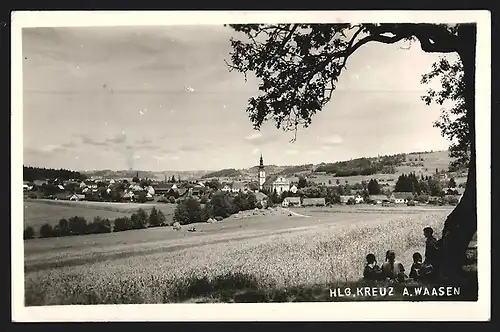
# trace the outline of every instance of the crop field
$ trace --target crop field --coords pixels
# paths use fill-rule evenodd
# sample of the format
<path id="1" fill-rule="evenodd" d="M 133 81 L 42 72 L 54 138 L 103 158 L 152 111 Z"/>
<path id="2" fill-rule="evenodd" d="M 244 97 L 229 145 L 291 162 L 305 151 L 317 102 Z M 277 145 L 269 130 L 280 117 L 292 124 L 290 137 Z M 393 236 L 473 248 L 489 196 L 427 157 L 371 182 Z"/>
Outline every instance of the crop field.
<path id="1" fill-rule="evenodd" d="M 118 217 L 129 216 L 140 208 L 150 211 L 153 206 L 162 211 L 168 220 L 172 218 L 175 207 L 175 204 L 155 203 L 147 203 L 143 204 L 133 203 L 120 203 L 92 202 L 82 201 L 78 202 L 70 201 L 57 201 L 37 199 L 38 200 L 24 200 L 24 227 L 31 226 L 37 231 L 41 225 L 47 223 L 53 226 L 58 224 L 59 220 L 63 218 L 68 218 L 76 216 L 83 217 L 88 221 L 92 221 L 94 217 L 98 216 L 104 218 L 113 219 Z"/>
<path id="2" fill-rule="evenodd" d="M 179 231 L 166 227 L 116 233 L 30 240 L 25 241 L 25 305 L 149 303 L 238 301 L 239 292 L 250 289 L 269 290 L 282 290 L 303 289 L 356 281 L 360 279 L 366 254 L 372 251 L 381 263 L 387 249 L 395 250 L 399 259 L 409 269 L 413 251 L 424 251 L 423 227 L 430 226 L 440 233 L 444 221 L 451 208 L 380 208 L 368 207 L 305 208 L 268 215 L 250 213 L 244 217 L 232 218 L 213 224 L 196 224 L 196 232 L 189 232 L 184 228 Z"/>

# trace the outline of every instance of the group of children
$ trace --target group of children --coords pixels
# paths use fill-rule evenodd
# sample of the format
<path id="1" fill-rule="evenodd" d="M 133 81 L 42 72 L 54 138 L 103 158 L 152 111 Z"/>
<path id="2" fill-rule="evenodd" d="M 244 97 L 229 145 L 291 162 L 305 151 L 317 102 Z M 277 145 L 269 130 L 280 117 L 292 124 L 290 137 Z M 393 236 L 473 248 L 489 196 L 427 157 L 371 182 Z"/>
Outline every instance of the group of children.
<path id="1" fill-rule="evenodd" d="M 432 277 L 437 263 L 437 257 L 438 249 L 440 245 L 440 241 L 436 240 L 433 234 L 433 228 L 427 227 L 423 230 L 426 241 L 425 261 L 419 252 L 415 252 L 413 255 L 413 263 L 410 269 L 409 277 L 405 272 L 405 268 L 401 262 L 396 261 L 396 256 L 394 251 L 390 250 L 386 252 L 385 262 L 380 266 L 378 266 L 375 255 L 371 253 L 366 256 L 366 263 L 363 274 L 364 278 L 368 280 L 385 280 L 401 282 L 409 278 L 416 280 L 428 279 Z"/>

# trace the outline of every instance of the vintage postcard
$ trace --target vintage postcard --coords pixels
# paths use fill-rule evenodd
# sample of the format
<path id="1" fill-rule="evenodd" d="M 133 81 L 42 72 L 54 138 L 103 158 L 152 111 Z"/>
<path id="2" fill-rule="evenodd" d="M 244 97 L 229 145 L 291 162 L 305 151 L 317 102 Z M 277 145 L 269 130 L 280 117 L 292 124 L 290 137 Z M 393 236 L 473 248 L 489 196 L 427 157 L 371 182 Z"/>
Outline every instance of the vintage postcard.
<path id="1" fill-rule="evenodd" d="M 125 321 L 242 320 L 246 321 L 490 320 L 490 15 L 488 11 L 222 12 L 93 12 L 16 12 L 12 14 L 12 308 L 14 321 Z"/>

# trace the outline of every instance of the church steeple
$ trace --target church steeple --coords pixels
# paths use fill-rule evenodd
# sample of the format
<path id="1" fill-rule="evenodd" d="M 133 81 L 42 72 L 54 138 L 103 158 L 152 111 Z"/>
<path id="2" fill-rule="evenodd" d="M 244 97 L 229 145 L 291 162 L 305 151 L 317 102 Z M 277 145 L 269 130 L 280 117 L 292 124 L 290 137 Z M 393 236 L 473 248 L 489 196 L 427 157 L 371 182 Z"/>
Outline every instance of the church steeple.
<path id="1" fill-rule="evenodd" d="M 265 168 L 264 166 L 262 154 L 261 155 L 260 160 L 258 177 L 259 185 L 259 189 L 262 190 L 265 182 L 266 177 L 265 172 Z"/>

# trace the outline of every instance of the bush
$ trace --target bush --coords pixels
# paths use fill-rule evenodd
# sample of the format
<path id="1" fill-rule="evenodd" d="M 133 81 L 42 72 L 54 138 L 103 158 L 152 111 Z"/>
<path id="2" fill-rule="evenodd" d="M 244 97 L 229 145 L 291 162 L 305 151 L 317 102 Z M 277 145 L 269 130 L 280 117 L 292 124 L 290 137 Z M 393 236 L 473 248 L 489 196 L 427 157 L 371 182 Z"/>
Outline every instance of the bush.
<path id="1" fill-rule="evenodd" d="M 178 204 L 174 212 L 174 221 L 182 225 L 189 224 L 189 223 L 198 222 L 202 220 L 202 210 L 201 205 L 198 200 L 192 198 L 188 198 Z"/>
<path id="2" fill-rule="evenodd" d="M 168 201 L 170 202 L 168 203 L 175 204 L 176 202 L 176 198 L 173 196 L 169 196 Z"/>
<path id="3" fill-rule="evenodd" d="M 262 209 L 263 207 L 263 206 L 261 202 L 258 202 L 256 206 L 258 209 Z"/>
<path id="4" fill-rule="evenodd" d="M 130 218 L 126 217 L 119 217 L 114 220 L 114 224 L 113 231 L 115 232 L 119 232 L 128 230 L 132 229 L 131 226 L 131 222 Z"/>
<path id="5" fill-rule="evenodd" d="M 43 224 L 40 228 L 40 237 L 45 238 L 52 237 L 53 235 L 53 229 L 51 225 L 47 223 L 45 224 Z"/>
<path id="6" fill-rule="evenodd" d="M 104 219 L 100 217 L 95 217 L 93 221 L 94 222 L 89 223 L 87 227 L 87 234 L 96 234 L 107 233 L 111 233 L 112 230 L 111 223 L 108 219 Z"/>
<path id="7" fill-rule="evenodd" d="M 58 233 L 58 236 L 67 236 L 71 235 L 69 224 L 68 220 L 64 219 L 60 219 L 58 225 L 57 229 Z"/>
<path id="8" fill-rule="evenodd" d="M 34 229 L 30 226 L 29 226 L 24 230 L 23 237 L 25 239 L 33 239 L 34 237 Z"/>
<path id="9" fill-rule="evenodd" d="M 162 211 L 153 207 L 150 213 L 149 218 L 149 226 L 152 227 L 164 226 L 166 222 L 166 218 Z"/>
<path id="10" fill-rule="evenodd" d="M 410 199 L 407 203 L 407 206 L 415 206 L 416 205 L 415 201 L 411 200 Z"/>
<path id="11" fill-rule="evenodd" d="M 137 212 L 133 213 L 130 218 L 131 222 L 131 229 L 143 229 L 147 227 L 148 221 L 148 216 L 147 212 L 143 209 L 138 209 Z"/>
<path id="12" fill-rule="evenodd" d="M 161 197 L 157 200 L 157 202 L 164 203 L 169 203 L 169 199 L 167 197 L 163 196 Z"/>
<path id="13" fill-rule="evenodd" d="M 210 204 L 212 208 L 212 214 L 218 216 L 225 218 L 230 216 L 234 210 L 234 207 L 227 194 L 221 193 L 217 193 L 215 194 L 214 194 L 210 202 Z"/>
<path id="14" fill-rule="evenodd" d="M 88 227 L 86 219 L 82 217 L 75 216 L 68 219 L 68 227 L 71 235 L 83 235 L 87 233 Z"/>
<path id="15" fill-rule="evenodd" d="M 349 198 L 346 204 L 349 205 L 355 205 L 356 203 L 356 202 L 354 198 Z"/>
<path id="16" fill-rule="evenodd" d="M 221 216 L 217 216 L 215 217 L 216 221 L 222 221 L 224 218 Z"/>

